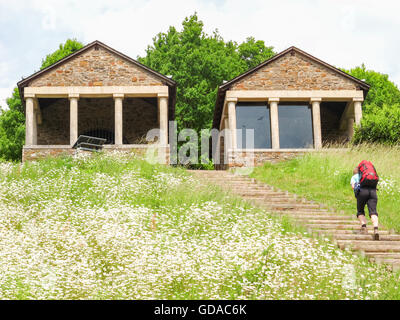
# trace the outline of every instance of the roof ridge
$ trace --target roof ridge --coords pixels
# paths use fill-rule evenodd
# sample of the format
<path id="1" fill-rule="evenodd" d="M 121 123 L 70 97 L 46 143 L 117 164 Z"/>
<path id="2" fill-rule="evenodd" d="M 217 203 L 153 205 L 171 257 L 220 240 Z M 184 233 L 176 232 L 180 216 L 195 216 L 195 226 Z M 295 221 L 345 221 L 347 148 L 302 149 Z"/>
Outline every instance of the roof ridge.
<path id="1" fill-rule="evenodd" d="M 247 76 L 276 60 L 293 50 L 322 65 L 356 82 L 368 90 L 370 87 L 370 85 L 363 81 L 344 72 L 338 68 L 327 63 L 317 58 L 295 46 L 291 46 L 286 49 L 280 52 L 268 59 L 262 62 L 256 66 L 239 75 L 223 84 L 218 87 L 222 89 L 230 86 L 234 83 Z"/>
<path id="2" fill-rule="evenodd" d="M 80 49 L 68 55 L 60 60 L 45 68 L 36 72 L 29 76 L 21 80 L 17 84 L 18 88 L 25 87 L 25 84 L 34 79 L 49 71 L 50 70 L 67 62 L 76 56 L 78 56 L 92 47 L 98 45 L 105 49 L 138 66 L 142 68 L 156 76 L 160 77 L 170 85 L 175 86 L 176 82 L 164 75 L 146 66 L 134 59 L 118 51 L 98 40 L 94 40 Z"/>

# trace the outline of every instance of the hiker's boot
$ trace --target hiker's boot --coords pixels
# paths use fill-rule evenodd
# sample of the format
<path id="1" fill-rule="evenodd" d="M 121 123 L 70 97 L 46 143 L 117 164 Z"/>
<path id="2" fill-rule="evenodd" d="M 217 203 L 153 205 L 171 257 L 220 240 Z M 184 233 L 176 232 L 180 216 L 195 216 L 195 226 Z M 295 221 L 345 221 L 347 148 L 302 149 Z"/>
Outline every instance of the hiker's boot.
<path id="1" fill-rule="evenodd" d="M 379 239 L 379 235 L 378 228 L 375 227 L 374 230 L 374 240 L 378 241 Z"/>

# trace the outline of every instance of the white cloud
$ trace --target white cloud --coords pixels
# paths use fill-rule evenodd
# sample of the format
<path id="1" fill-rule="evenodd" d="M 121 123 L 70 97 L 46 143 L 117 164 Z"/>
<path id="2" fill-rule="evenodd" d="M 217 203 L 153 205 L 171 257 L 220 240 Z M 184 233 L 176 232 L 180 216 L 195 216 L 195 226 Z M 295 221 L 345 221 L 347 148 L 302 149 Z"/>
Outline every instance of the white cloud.
<path id="1" fill-rule="evenodd" d="M 46 6 L 43 11 L 43 16 L 41 25 L 44 30 L 55 30 L 56 28 L 56 18 L 57 16 L 55 8 L 47 6 Z"/>
<path id="2" fill-rule="evenodd" d="M 11 97 L 13 90 L 14 86 L 10 86 L 12 87 L 0 87 L 0 106 L 4 109 L 8 109 L 8 104 L 7 106 L 6 99 L 10 97 Z"/>
<path id="3" fill-rule="evenodd" d="M 147 45 L 152 44 L 152 38 L 159 32 L 166 32 L 170 24 L 180 29 L 183 19 L 197 11 L 200 19 L 204 22 L 205 30 L 209 33 L 217 28 L 225 39 L 240 42 L 250 35 L 265 41 L 267 45 L 273 45 L 278 52 L 294 45 L 335 66 L 349 68 L 365 63 L 367 68 L 389 74 L 391 80 L 400 85 L 400 68 L 398 62 L 400 22 L 397 15 L 400 10 L 400 2 L 387 0 L 378 2 L 370 0 L 267 0 L 232 0 L 228 1 L 208 0 L 167 1 L 157 0 L 137 1 L 127 0 L 103 0 L 91 1 L 71 0 L 55 2 L 51 0 L 21 0 L 15 3 L 10 1 L 0 0 L 0 11 L 7 10 L 9 16 L 15 15 L 15 19 L 9 19 L 16 22 L 35 18 L 38 23 L 39 30 L 26 30 L 21 39 L 17 38 L 6 44 L 11 47 L 23 41 L 29 49 L 29 63 L 24 56 L 24 52 L 19 52 L 20 56 L 6 56 L 6 63 L 14 59 L 26 62 L 17 68 L 8 68 L 5 77 L 16 82 L 22 75 L 26 76 L 38 69 L 43 52 L 49 53 L 68 37 L 75 37 L 86 43 L 98 39 L 134 58 L 138 55 L 144 55 Z M 0 61 L 4 64 L 5 57 L 0 53 Z M 0 44 L 4 42 L 0 32 Z"/>

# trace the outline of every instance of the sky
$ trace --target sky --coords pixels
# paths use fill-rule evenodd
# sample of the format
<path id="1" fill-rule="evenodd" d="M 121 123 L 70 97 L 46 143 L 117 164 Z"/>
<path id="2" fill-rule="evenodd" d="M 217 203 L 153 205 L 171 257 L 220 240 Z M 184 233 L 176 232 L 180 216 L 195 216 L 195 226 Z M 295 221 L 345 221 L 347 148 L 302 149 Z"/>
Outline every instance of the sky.
<path id="1" fill-rule="evenodd" d="M 398 59 L 400 50 L 400 1 L 390 0 L 248 0 L 167 0 L 22 0 L 0 0 L 0 106 L 6 107 L 5 99 L 10 96 L 17 82 L 38 70 L 44 57 L 58 48 L 59 44 L 70 38 L 74 38 L 86 44 L 97 39 L 133 58 L 144 55 L 146 47 L 151 44 L 154 36 L 160 32 L 166 32 L 171 25 L 180 30 L 184 19 L 196 12 L 204 24 L 205 32 L 212 33 L 216 28 L 226 41 L 230 39 L 239 43 L 251 35 L 257 40 L 262 40 L 279 52 L 293 45 L 334 66 L 349 69 L 364 63 L 368 69 L 388 74 L 390 79 L 400 88 L 400 64 Z"/>

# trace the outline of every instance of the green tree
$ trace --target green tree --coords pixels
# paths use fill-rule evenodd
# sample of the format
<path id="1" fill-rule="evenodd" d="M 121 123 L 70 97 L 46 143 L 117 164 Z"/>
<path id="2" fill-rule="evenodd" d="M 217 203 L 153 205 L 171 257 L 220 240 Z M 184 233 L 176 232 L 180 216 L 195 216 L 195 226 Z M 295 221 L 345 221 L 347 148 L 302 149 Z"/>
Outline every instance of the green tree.
<path id="1" fill-rule="evenodd" d="M 392 105 L 400 103 L 400 91 L 398 87 L 390 80 L 387 74 L 383 74 L 372 70 L 367 70 L 364 64 L 361 65 L 350 70 L 343 70 L 356 78 L 362 79 L 370 85 L 371 87 L 366 98 L 364 102 L 364 113 L 368 114 L 374 112 L 375 108 L 382 108 L 384 104 L 388 105 Z"/>
<path id="2" fill-rule="evenodd" d="M 54 52 L 46 56 L 46 58 L 42 60 L 41 70 L 51 65 L 69 55 L 77 51 L 83 47 L 83 44 L 75 39 L 67 39 L 67 40 L 64 44 L 60 44 L 58 49 Z"/>
<path id="3" fill-rule="evenodd" d="M 7 99 L 7 102 L 9 109 L 5 110 L 0 107 L 0 159 L 5 160 L 20 160 L 22 155 L 21 151 L 25 138 L 25 125 L 24 120 L 25 118 L 23 113 L 21 100 L 19 96 L 19 92 L 16 87 L 13 92 L 12 97 Z"/>
<path id="4" fill-rule="evenodd" d="M 367 70 L 364 64 L 361 65 L 350 70 L 342 70 L 357 78 L 362 79 L 368 83 L 371 87 L 365 99 L 363 106 L 363 117 L 361 121 L 361 126 L 356 128 L 353 143 L 368 142 L 375 142 L 387 144 L 400 144 L 399 126 L 400 120 L 400 91 L 396 85 L 390 81 L 388 75 L 371 70 Z"/>
<path id="5" fill-rule="evenodd" d="M 161 73 L 171 76 L 177 83 L 176 114 L 176 120 L 178 124 L 178 129 L 185 128 L 194 128 L 198 133 L 202 129 L 211 127 L 218 86 L 222 84 L 224 80 L 229 80 L 271 57 L 275 54 L 272 47 L 267 47 L 263 41 L 257 41 L 251 37 L 241 44 L 231 41 L 225 42 L 216 29 L 210 36 L 203 31 L 203 22 L 198 19 L 197 13 L 183 20 L 183 31 L 177 31 L 172 25 L 166 33 L 159 33 L 153 40 L 153 44 L 148 46 L 145 57 L 137 57 L 140 62 Z"/>
<path id="6" fill-rule="evenodd" d="M 22 156 L 22 149 L 25 139 L 25 117 L 22 102 L 19 93 L 18 88 L 14 88 L 12 95 L 7 101 L 8 108 L 7 110 L 0 108 L 0 159 L 11 161 L 20 161 Z M 68 39 L 64 44 L 60 44 L 59 49 L 48 55 L 42 61 L 41 70 L 78 50 L 83 47 L 83 44 L 74 39 Z"/>

